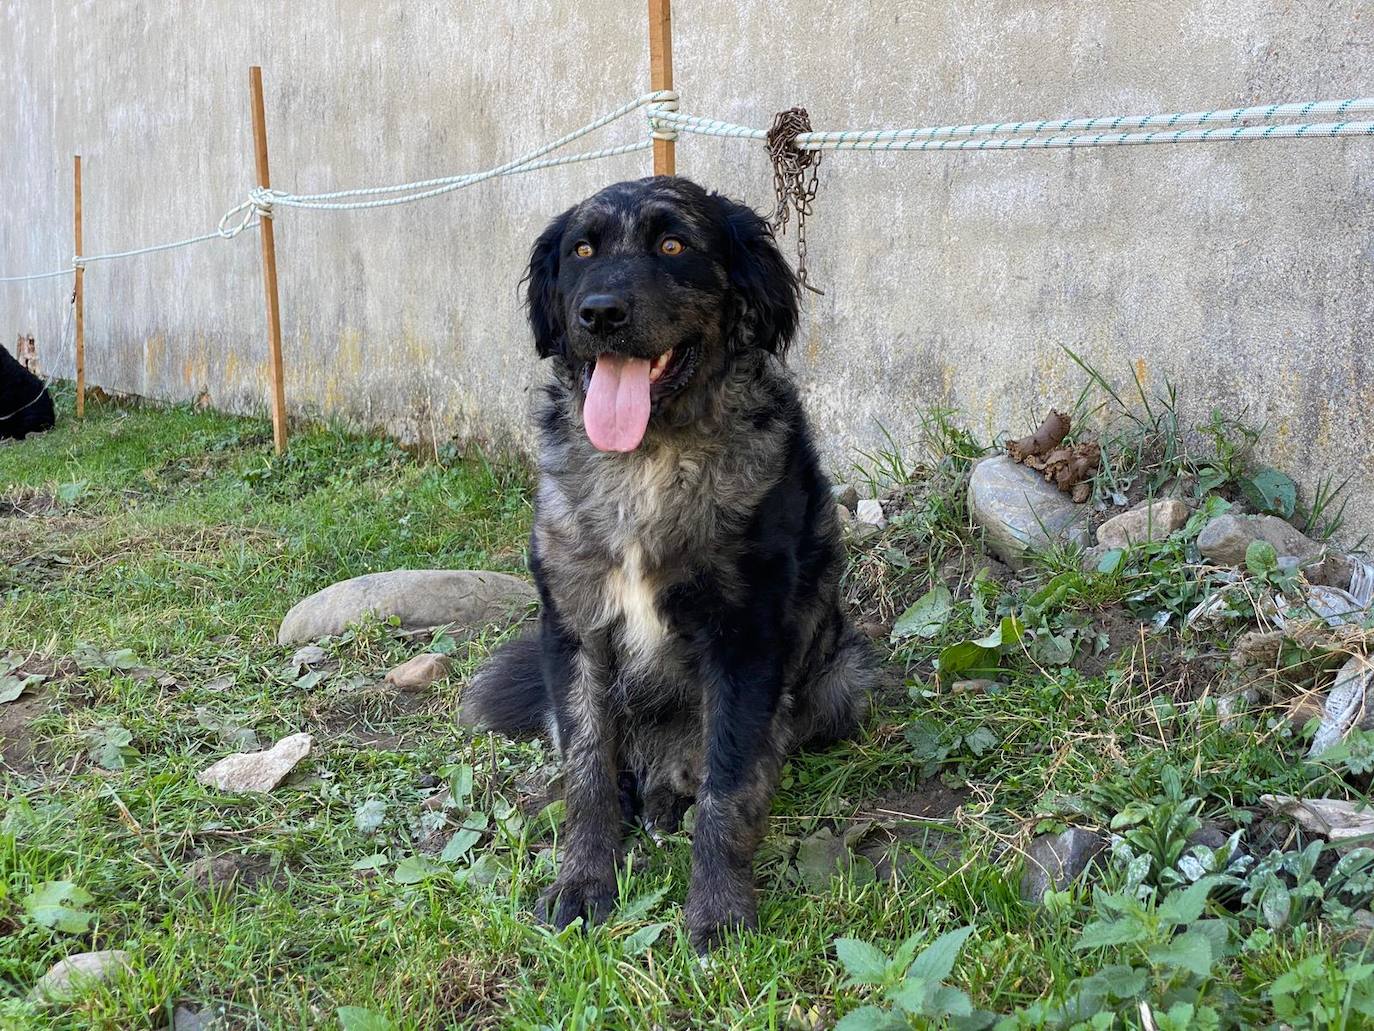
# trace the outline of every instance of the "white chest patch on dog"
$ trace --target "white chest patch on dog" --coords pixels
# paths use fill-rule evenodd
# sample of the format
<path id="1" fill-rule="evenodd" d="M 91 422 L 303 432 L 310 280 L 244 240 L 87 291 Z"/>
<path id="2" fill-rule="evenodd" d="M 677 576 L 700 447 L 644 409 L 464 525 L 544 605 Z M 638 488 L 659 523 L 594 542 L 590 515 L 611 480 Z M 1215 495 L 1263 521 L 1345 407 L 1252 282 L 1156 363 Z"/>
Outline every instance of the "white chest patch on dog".
<path id="1" fill-rule="evenodd" d="M 622 622 L 620 644 L 633 662 L 644 662 L 651 658 L 666 636 L 666 628 L 658 613 L 653 585 L 643 573 L 642 552 L 637 542 L 626 547 L 623 563 L 610 571 L 606 583 L 607 617 L 619 617 Z"/>

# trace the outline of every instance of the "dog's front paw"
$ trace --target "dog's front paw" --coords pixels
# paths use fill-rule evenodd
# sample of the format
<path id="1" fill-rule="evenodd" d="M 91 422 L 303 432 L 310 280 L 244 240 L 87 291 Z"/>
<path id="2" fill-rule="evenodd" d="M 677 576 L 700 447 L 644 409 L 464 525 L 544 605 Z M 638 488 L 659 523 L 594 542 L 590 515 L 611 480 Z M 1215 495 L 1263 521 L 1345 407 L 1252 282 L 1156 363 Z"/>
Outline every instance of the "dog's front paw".
<path id="1" fill-rule="evenodd" d="M 690 941 L 698 953 L 707 953 L 731 935 L 743 930 L 754 930 L 757 926 L 757 914 L 752 885 L 745 888 L 736 886 L 734 891 L 714 892 L 694 888 L 689 894 L 684 914 Z"/>
<path id="2" fill-rule="evenodd" d="M 561 930 L 579 917 L 583 918 L 585 926 L 601 923 L 610 915 L 616 903 L 616 887 L 614 879 L 606 880 L 568 877 L 558 879 L 541 897 L 538 911 L 541 921 Z"/>

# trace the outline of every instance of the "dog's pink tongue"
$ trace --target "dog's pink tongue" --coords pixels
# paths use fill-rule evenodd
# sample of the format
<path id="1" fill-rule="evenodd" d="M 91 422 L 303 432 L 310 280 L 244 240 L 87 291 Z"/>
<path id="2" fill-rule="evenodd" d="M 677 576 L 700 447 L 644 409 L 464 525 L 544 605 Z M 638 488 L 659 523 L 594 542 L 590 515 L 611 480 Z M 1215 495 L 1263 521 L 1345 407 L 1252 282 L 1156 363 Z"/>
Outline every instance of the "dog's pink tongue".
<path id="1" fill-rule="evenodd" d="M 583 410 L 584 425 L 591 443 L 601 451 L 628 452 L 633 450 L 642 442 L 650 414 L 650 364 L 648 360 L 605 353 L 600 355 L 594 367 Z"/>

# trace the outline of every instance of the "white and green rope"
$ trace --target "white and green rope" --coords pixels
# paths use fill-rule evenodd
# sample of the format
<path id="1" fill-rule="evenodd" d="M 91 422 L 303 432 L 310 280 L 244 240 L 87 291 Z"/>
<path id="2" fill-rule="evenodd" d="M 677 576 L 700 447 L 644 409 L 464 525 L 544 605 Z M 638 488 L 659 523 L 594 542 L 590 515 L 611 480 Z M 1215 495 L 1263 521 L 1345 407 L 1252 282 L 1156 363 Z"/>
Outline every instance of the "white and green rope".
<path id="1" fill-rule="evenodd" d="M 882 151 L 967 150 L 991 151 L 1296 139 L 1311 140 L 1374 136 L 1374 119 L 1349 119 L 1350 115 L 1374 113 L 1374 96 L 1174 113 L 942 125 L 908 128 L 801 132 L 792 141 L 801 151 L 858 150 Z M 47 272 L 0 277 L 0 283 L 28 282 L 68 276 L 80 266 L 173 250 L 215 240 L 235 238 L 281 207 L 321 211 L 365 210 L 416 203 L 500 177 L 581 162 L 592 161 L 648 149 L 655 139 L 676 140 L 681 133 L 765 142 L 766 130 L 678 112 L 676 92 L 665 90 L 644 94 L 556 139 L 507 162 L 485 170 L 411 182 L 310 194 L 254 188 L 244 201 L 227 211 L 214 231 L 175 241 L 130 250 L 75 257 L 67 267 Z M 649 134 L 629 143 L 554 157 L 548 155 L 642 108 L 647 108 Z"/>

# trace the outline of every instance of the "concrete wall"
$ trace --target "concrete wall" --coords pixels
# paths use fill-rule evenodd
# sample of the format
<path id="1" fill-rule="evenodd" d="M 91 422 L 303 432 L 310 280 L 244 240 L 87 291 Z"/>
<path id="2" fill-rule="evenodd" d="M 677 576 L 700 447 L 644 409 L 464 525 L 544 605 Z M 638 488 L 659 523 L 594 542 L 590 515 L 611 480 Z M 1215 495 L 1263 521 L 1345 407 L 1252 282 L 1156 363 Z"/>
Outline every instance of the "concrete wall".
<path id="1" fill-rule="evenodd" d="M 1195 414 L 1217 405 L 1269 423 L 1268 457 L 1308 480 L 1325 471 L 1353 478 L 1362 529 L 1374 530 L 1374 360 L 1369 357 L 1374 300 L 1374 140 L 1019 153 L 830 154 L 809 235 L 812 275 L 827 293 L 811 299 L 795 364 L 832 457 L 879 442 L 879 422 L 906 441 L 927 405 L 959 405 L 982 431 L 1028 430 L 1048 403 L 1069 404 L 1083 381 L 1061 344 L 1124 377 L 1136 365 L 1155 387 L 1174 379 Z M 210 227 L 252 179 L 246 67 L 264 66 L 275 185 L 300 192 L 421 177 L 484 166 L 552 137 L 645 90 L 648 77 L 643 2 L 623 0 L 494 1 L 0 0 L 0 272 L 57 267 L 70 255 L 70 154 L 85 155 L 86 245 L 90 253 L 186 235 Z M 819 127 L 878 126 L 1169 110 L 1369 93 L 1374 57 L 1374 2 L 1225 0 L 838 4 L 813 0 L 676 0 L 675 57 L 684 110 L 765 126 L 775 110 L 804 103 Z M 335 412 L 403 434 L 523 438 L 530 385 L 538 378 L 515 290 L 529 242 L 548 217 L 608 181 L 648 173 L 647 153 L 489 182 L 420 206 L 344 216 L 286 212 L 278 223 L 288 396 L 294 410 Z M 265 398 L 265 344 L 256 240 L 250 237 L 88 271 L 88 377 L 114 390 L 249 409 Z M 678 147 L 680 172 L 769 209 L 771 176 L 761 146 L 690 137 Z M 32 331 L 47 365 L 69 375 L 71 355 L 58 345 L 65 285 L 0 286 L 0 338 Z M 635 118 L 599 138 L 623 143 L 643 125 Z"/>

